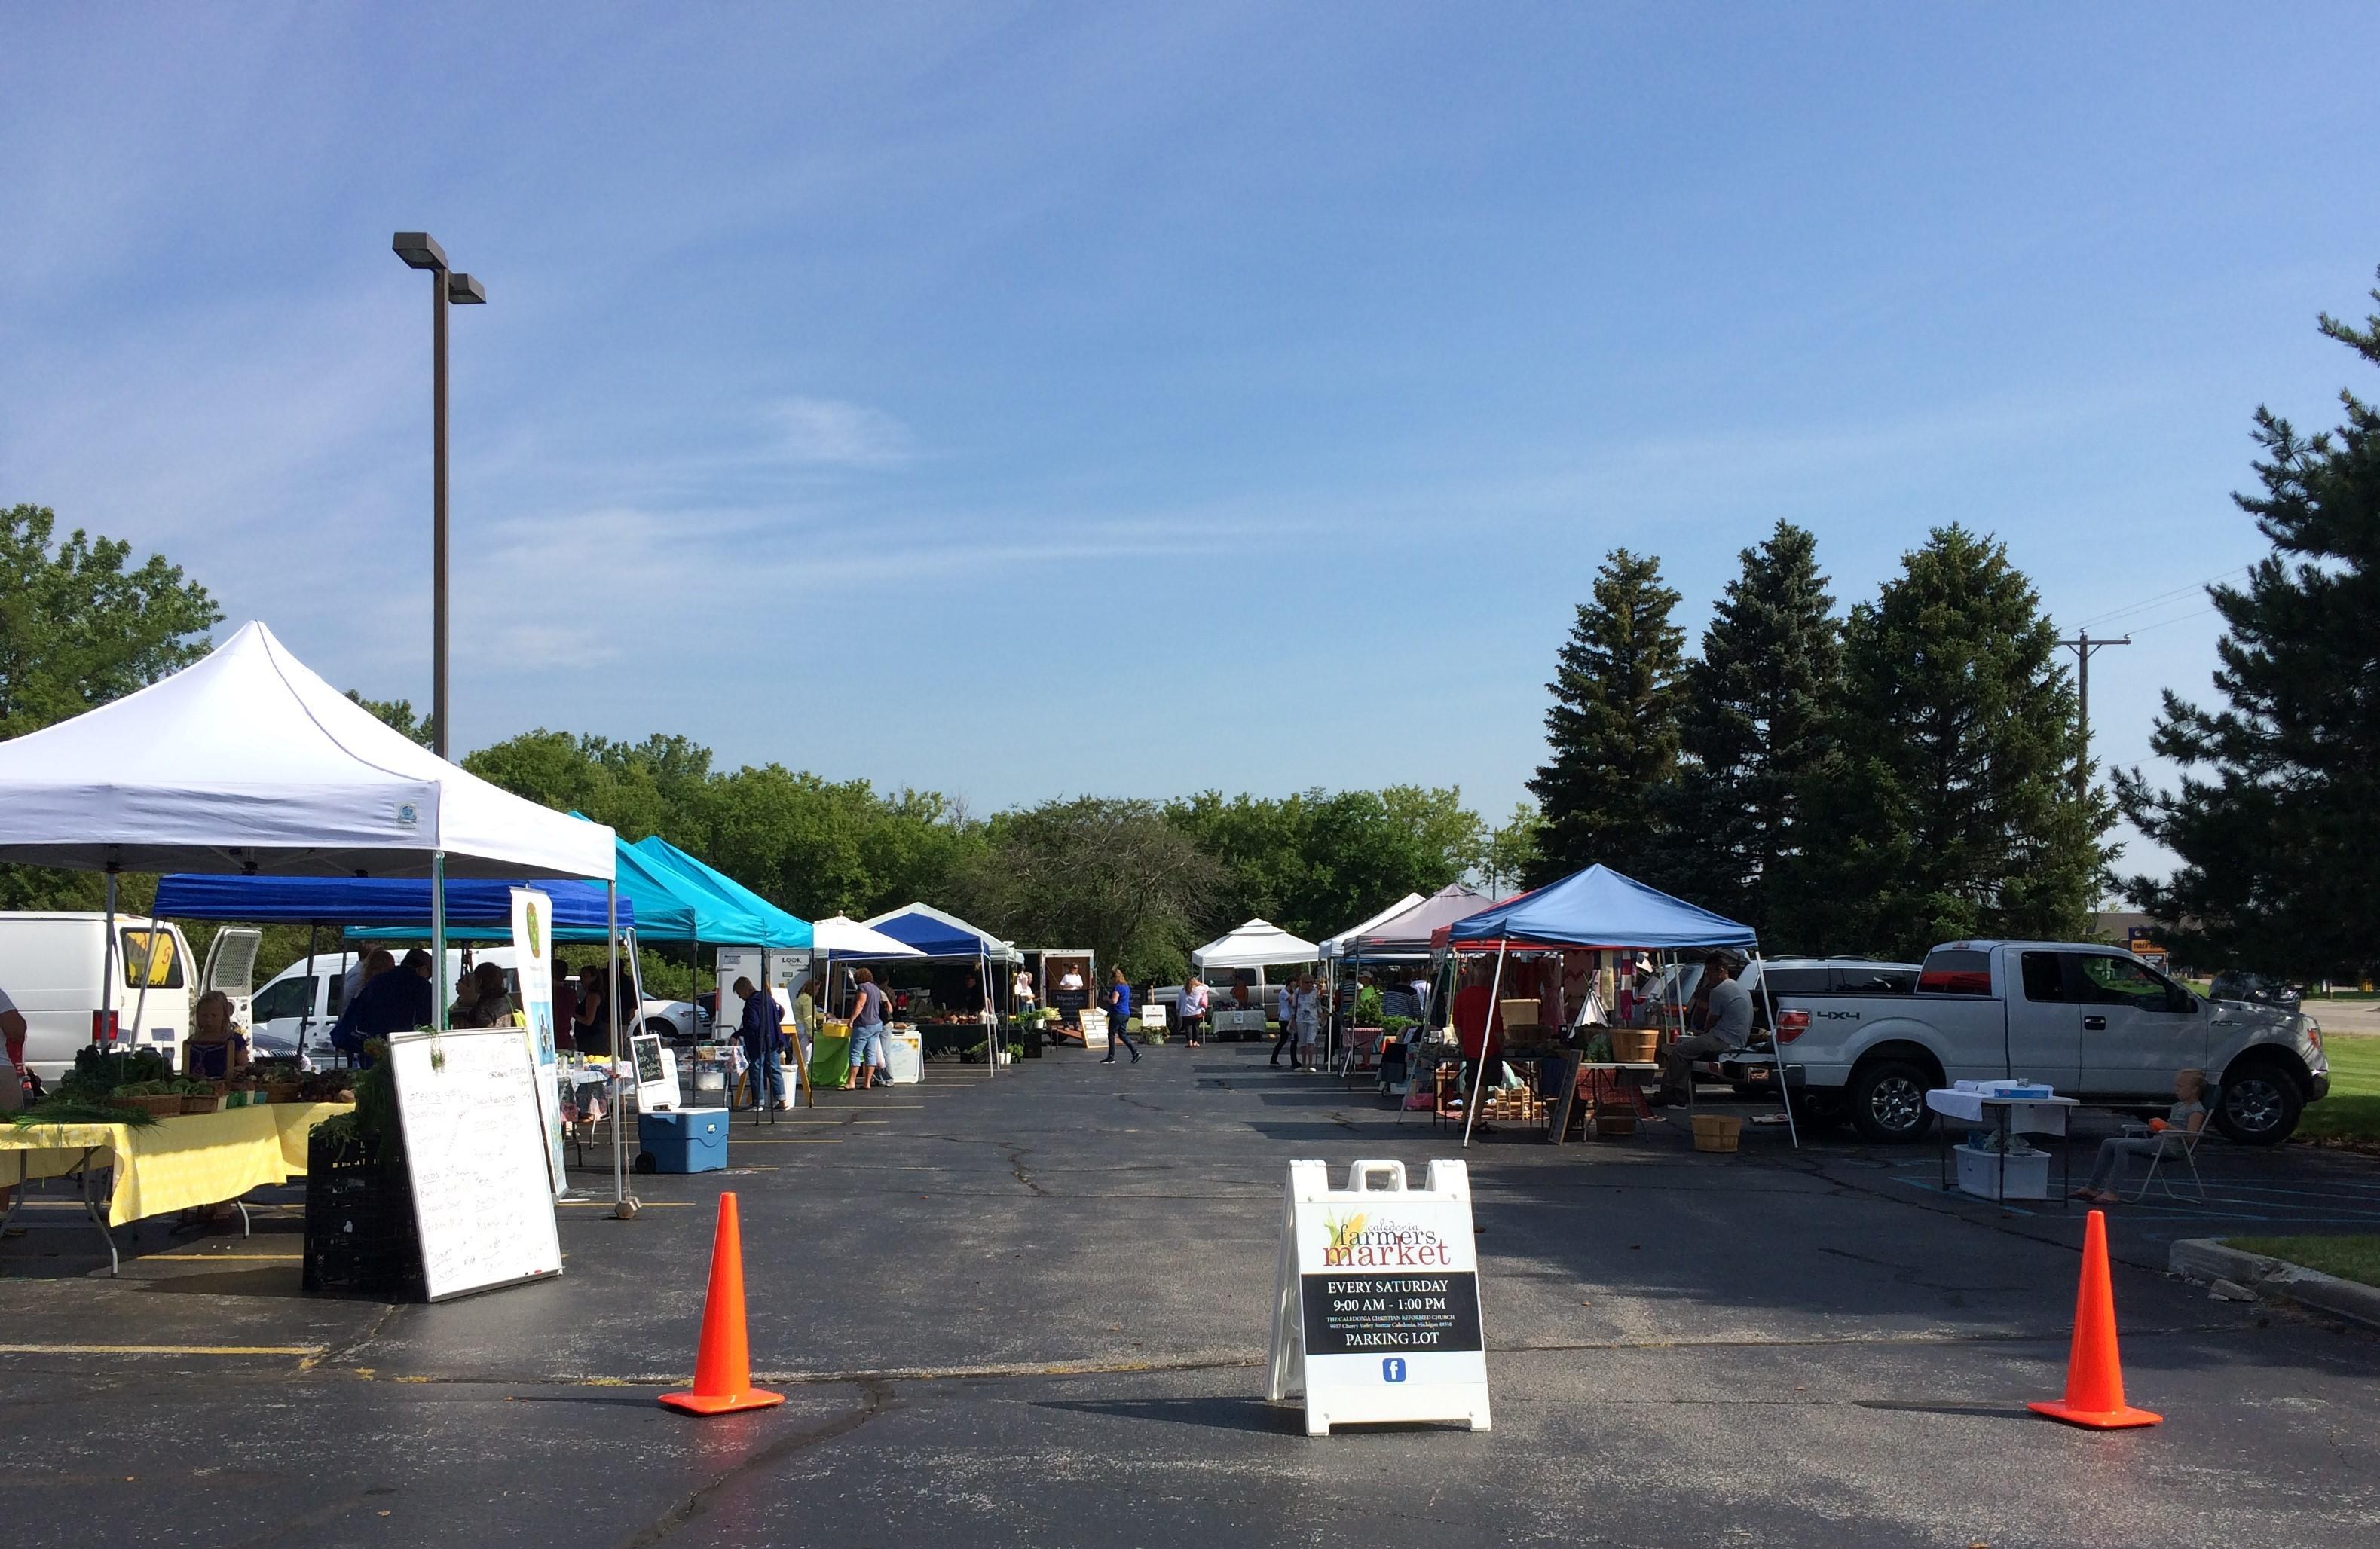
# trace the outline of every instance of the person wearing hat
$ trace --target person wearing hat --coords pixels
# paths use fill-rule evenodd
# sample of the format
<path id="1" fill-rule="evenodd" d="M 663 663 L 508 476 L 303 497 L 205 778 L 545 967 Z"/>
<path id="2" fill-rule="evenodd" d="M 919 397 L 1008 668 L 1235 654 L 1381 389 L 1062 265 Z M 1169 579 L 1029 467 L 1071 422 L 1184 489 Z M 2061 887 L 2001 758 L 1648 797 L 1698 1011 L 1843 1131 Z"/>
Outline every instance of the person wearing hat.
<path id="1" fill-rule="evenodd" d="M 1661 1052 L 1662 1076 L 1660 1090 L 1664 1101 L 1678 1103 L 1688 1099 L 1694 1061 L 1742 1050 L 1748 1040 L 1754 1015 L 1750 992 L 1733 977 L 1739 964 L 1731 953 L 1720 950 L 1709 953 L 1705 960 L 1704 992 L 1707 997 L 1706 1030 L 1681 1037 Z"/>

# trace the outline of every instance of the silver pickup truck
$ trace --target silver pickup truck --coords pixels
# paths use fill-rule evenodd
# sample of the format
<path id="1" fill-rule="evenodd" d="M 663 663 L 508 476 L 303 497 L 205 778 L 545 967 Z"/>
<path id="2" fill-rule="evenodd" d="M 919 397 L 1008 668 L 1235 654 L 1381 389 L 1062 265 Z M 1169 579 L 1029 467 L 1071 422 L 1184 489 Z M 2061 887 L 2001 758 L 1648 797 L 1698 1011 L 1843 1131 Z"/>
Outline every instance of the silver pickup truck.
<path id="1" fill-rule="evenodd" d="M 2304 1105 L 2327 1095 L 2329 1080 L 2319 1024 L 2300 1011 L 2269 1005 L 2197 997 L 2125 950 L 2089 943 L 1960 941 L 1935 948 L 1924 960 L 1913 993 L 1896 997 L 1775 992 L 1777 1035 L 1789 1088 L 1815 1113 L 1847 1116 L 1870 1141 L 1917 1141 L 1932 1127 L 1924 1093 L 1960 1079 L 2033 1079 L 2089 1102 L 2160 1107 L 2169 1102 L 2176 1071 L 2198 1068 L 2216 1088 L 2214 1121 L 2230 1139 L 2246 1144 L 2275 1144 L 2294 1131 Z"/>

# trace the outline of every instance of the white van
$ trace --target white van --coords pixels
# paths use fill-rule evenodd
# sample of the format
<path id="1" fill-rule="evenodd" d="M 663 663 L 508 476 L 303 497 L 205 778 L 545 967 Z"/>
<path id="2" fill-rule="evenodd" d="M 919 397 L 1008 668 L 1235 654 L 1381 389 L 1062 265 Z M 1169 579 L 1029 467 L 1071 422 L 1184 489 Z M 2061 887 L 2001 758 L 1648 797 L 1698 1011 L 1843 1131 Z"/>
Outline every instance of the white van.
<path id="1" fill-rule="evenodd" d="M 176 1063 L 196 996 L 213 986 L 244 993 L 260 932 L 229 928 L 218 934 L 202 972 L 191 974 L 188 942 L 177 927 L 118 914 L 113 995 L 102 994 L 107 956 L 106 917 L 99 912 L 0 913 L 0 984 L 27 1020 L 26 1064 L 49 1083 L 70 1069 L 78 1052 L 94 1042 L 115 1047 L 153 1048 Z"/>

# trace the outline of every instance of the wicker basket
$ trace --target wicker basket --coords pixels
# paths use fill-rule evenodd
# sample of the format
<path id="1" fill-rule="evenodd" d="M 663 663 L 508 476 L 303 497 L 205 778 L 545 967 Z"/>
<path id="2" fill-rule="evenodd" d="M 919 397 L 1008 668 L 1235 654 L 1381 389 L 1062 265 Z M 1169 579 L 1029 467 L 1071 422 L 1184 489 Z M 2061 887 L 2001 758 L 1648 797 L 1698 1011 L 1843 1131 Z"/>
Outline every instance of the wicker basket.
<path id="1" fill-rule="evenodd" d="M 300 1100 L 302 1082 L 273 1082 L 264 1086 L 264 1096 L 269 1103 L 279 1104 L 295 1103 Z"/>
<path id="2" fill-rule="evenodd" d="M 222 1111 L 225 1107 L 225 1095 L 219 1093 L 212 1093 L 203 1095 L 183 1095 L 179 1111 L 184 1114 L 202 1114 Z"/>
<path id="3" fill-rule="evenodd" d="M 1712 1153 L 1734 1153 L 1738 1151 L 1742 1121 L 1739 1117 L 1724 1115 L 1695 1115 L 1693 1119 L 1694 1147 L 1697 1151 Z"/>
<path id="4" fill-rule="evenodd" d="M 1656 1059 L 1659 1036 L 1658 1029 L 1637 1029 L 1615 1028 L 1609 1032 L 1614 1061 L 1620 1063 L 1647 1063 Z"/>
<path id="5" fill-rule="evenodd" d="M 109 1098 L 109 1106 L 145 1113 L 156 1118 L 177 1116 L 182 1112 L 183 1097 L 179 1095 L 169 1094 L 152 1095 L 119 1095 Z"/>

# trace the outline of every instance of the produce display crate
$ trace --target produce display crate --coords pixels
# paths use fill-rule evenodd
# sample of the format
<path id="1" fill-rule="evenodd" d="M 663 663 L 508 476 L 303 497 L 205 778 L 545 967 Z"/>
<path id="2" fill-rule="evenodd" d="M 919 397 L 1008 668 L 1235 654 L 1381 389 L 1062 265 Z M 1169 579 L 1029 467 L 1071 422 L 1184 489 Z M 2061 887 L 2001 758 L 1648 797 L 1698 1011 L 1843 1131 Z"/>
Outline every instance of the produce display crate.
<path id="1" fill-rule="evenodd" d="M 1738 1150 L 1743 1119 L 1736 1116 L 1698 1114 L 1693 1119 L 1694 1149 L 1700 1152 L 1716 1153 L 1733 1153 Z"/>
<path id="2" fill-rule="evenodd" d="M 1481 1119 L 1544 1123 L 1546 1117 L 1546 1106 L 1542 1097 L 1527 1088 L 1489 1089 L 1481 1096 L 1478 1116 Z"/>
<path id="3" fill-rule="evenodd" d="M 202 1114 L 222 1111 L 225 1106 L 225 1097 L 222 1093 L 202 1095 L 183 1095 L 178 1112 L 185 1114 Z"/>
<path id="4" fill-rule="evenodd" d="M 157 1118 L 178 1116 L 183 1112 L 183 1096 L 177 1094 L 142 1095 L 116 1095 L 109 1098 L 109 1106 L 142 1112 Z"/>
<path id="5" fill-rule="evenodd" d="M 402 1168 L 383 1167 L 376 1144 L 358 1138 L 326 1137 L 319 1127 L 309 1137 L 302 1290 L 307 1294 L 356 1297 L 392 1301 L 426 1301 L 422 1265 L 408 1180 Z"/>

